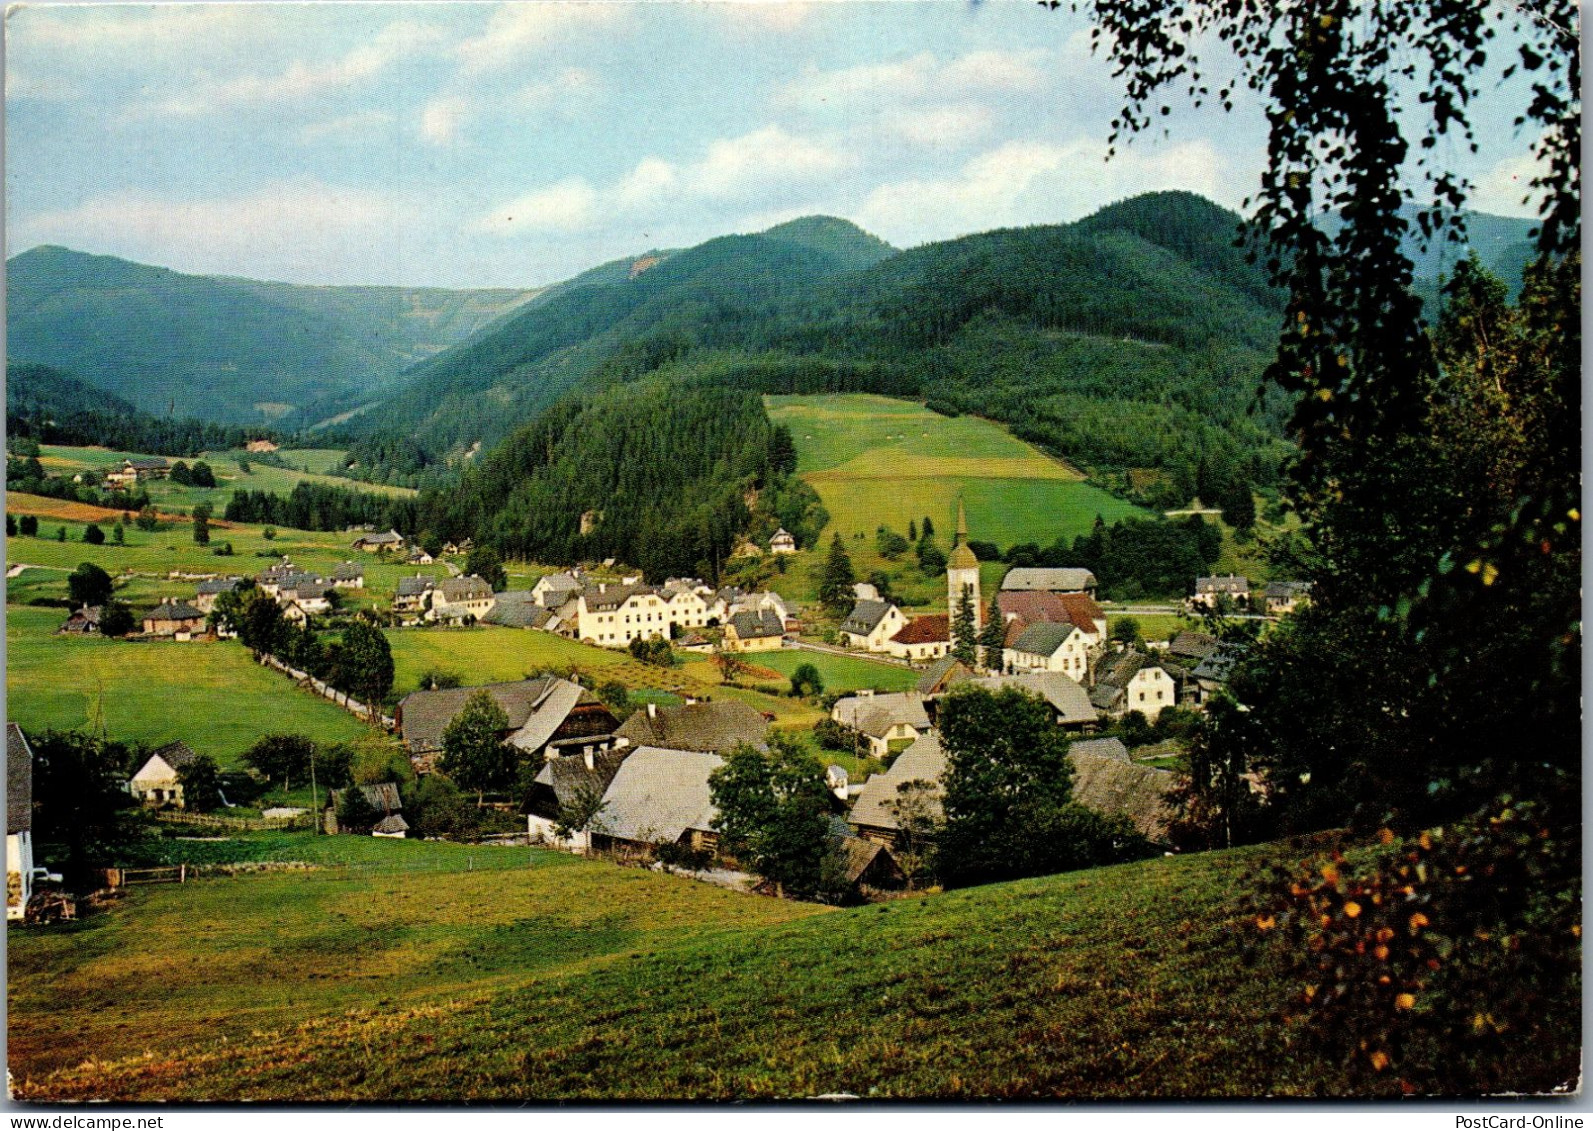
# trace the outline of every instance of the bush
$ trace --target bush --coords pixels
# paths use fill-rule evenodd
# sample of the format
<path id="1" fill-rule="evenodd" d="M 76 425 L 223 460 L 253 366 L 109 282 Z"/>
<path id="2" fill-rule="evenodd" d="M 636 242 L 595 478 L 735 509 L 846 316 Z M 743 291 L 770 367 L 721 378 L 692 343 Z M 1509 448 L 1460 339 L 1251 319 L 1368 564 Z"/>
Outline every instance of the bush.
<path id="1" fill-rule="evenodd" d="M 100 545 L 104 544 L 106 537 L 104 531 L 96 524 L 90 524 L 84 528 L 83 538 L 83 542 L 92 545 Z"/>
<path id="2" fill-rule="evenodd" d="M 37 516 L 25 515 L 20 518 L 18 528 L 21 535 L 36 537 L 38 534 L 38 527 L 39 525 Z"/>
<path id="3" fill-rule="evenodd" d="M 859 733 L 851 728 L 846 727 L 832 718 L 826 717 L 814 723 L 815 738 L 822 749 L 851 753 L 856 751 L 858 746 Z"/>

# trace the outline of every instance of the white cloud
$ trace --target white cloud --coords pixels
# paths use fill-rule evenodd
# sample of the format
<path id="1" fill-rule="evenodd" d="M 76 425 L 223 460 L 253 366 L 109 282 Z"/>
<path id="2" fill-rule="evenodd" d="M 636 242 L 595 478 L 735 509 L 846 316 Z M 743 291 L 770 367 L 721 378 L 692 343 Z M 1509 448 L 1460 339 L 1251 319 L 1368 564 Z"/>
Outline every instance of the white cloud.
<path id="1" fill-rule="evenodd" d="M 905 59 L 827 71 L 809 67 L 800 78 L 786 85 L 777 96 L 785 105 L 806 107 L 825 106 L 862 109 L 954 93 L 1028 93 L 1043 89 L 1055 67 L 1050 53 L 1039 50 L 1007 51 L 981 50 L 943 62 L 927 51 Z"/>
<path id="2" fill-rule="evenodd" d="M 15 218 L 14 246 L 55 243 L 166 265 L 185 271 L 227 273 L 254 271 L 265 277 L 325 278 L 328 263 L 358 278 L 373 246 L 392 246 L 393 234 L 419 222 L 418 211 L 402 201 L 366 190 L 345 188 L 308 180 L 272 183 L 246 195 L 203 199 L 178 199 L 128 192 L 105 195 L 66 209 Z"/>
<path id="3" fill-rule="evenodd" d="M 436 42 L 436 30 L 413 22 L 402 21 L 384 27 L 374 38 L 338 58 L 321 62 L 293 61 L 281 72 L 270 75 L 244 75 L 224 80 L 200 79 L 184 92 L 156 103 L 155 110 L 177 116 L 200 116 L 237 106 L 270 105 L 299 101 L 352 87 L 374 80 L 395 63 Z"/>
<path id="4" fill-rule="evenodd" d="M 470 115 L 471 109 L 468 100 L 460 97 L 443 97 L 432 100 L 421 109 L 420 131 L 425 140 L 436 145 L 448 144 L 457 140 L 460 128 Z"/>
<path id="5" fill-rule="evenodd" d="M 817 5 L 796 0 L 732 0 L 711 4 L 711 10 L 722 17 L 734 32 L 756 34 L 768 32 L 787 34 L 806 26 Z"/>
<path id="6" fill-rule="evenodd" d="M 322 121 L 310 123 L 301 128 L 298 135 L 300 141 L 307 144 L 323 141 L 355 141 L 365 139 L 371 134 L 391 125 L 395 119 L 391 113 L 375 110 L 366 110 Z"/>
<path id="7" fill-rule="evenodd" d="M 523 196 L 495 210 L 478 223 L 477 231 L 487 234 L 514 235 L 548 231 L 571 232 L 590 227 L 598 214 L 599 196 L 583 178 L 572 177 L 551 186 Z"/>
<path id="8" fill-rule="evenodd" d="M 681 181 L 692 191 L 709 197 L 727 197 L 779 183 L 806 181 L 838 172 L 851 163 L 847 155 L 824 142 L 791 134 L 777 126 L 768 126 L 733 139 L 720 139 L 711 143 L 703 160 L 686 168 Z"/>
<path id="9" fill-rule="evenodd" d="M 676 190 L 680 178 L 674 166 L 660 158 L 650 157 L 644 159 L 615 186 L 613 194 L 616 203 L 629 210 L 643 208 L 660 201 Z"/>
<path id="10" fill-rule="evenodd" d="M 881 129 L 887 134 L 915 146 L 933 148 L 956 149 L 987 137 L 994 126 L 994 116 L 987 108 L 974 104 L 914 107 L 887 112 L 881 120 Z"/>
<path id="11" fill-rule="evenodd" d="M 967 54 L 949 62 L 936 76 L 937 87 L 977 91 L 1033 92 L 1044 86 L 1047 79 L 1047 68 L 1051 62 L 1046 52 L 1039 50 L 1011 51 L 984 50 Z"/>
<path id="12" fill-rule="evenodd" d="M 566 67 L 556 73 L 534 81 L 521 88 L 513 97 L 513 101 L 525 110 L 567 109 L 575 102 L 591 96 L 602 88 L 600 81 L 592 71 L 579 67 Z"/>
<path id="13" fill-rule="evenodd" d="M 612 30 L 628 19 L 627 4 L 614 2 L 575 2 L 571 0 L 537 0 L 530 2 L 504 4 L 498 8 L 482 35 L 466 40 L 453 50 L 466 74 L 497 70 L 527 60 L 532 53 L 542 48 L 594 30 Z"/>
<path id="14" fill-rule="evenodd" d="M 871 192 L 853 219 L 901 246 L 1001 226 L 1072 221 L 1110 201 L 1145 191 L 1184 188 L 1232 206 L 1237 203 L 1225 171 L 1231 166 L 1205 141 L 1166 147 L 1130 147 L 1107 163 L 1104 142 L 1080 138 L 1061 144 L 1039 141 L 1010 141 L 968 160 L 954 177 L 907 180 L 881 185 Z"/>

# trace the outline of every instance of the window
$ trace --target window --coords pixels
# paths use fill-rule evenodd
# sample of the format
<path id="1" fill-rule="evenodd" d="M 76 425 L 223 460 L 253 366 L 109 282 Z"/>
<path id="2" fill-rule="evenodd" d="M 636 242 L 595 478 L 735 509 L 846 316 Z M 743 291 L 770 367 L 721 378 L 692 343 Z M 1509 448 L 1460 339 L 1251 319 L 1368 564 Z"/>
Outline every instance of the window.
<path id="1" fill-rule="evenodd" d="M 1144 702 L 1146 698 L 1146 693 L 1143 691 L 1139 691 L 1139 701 Z"/>

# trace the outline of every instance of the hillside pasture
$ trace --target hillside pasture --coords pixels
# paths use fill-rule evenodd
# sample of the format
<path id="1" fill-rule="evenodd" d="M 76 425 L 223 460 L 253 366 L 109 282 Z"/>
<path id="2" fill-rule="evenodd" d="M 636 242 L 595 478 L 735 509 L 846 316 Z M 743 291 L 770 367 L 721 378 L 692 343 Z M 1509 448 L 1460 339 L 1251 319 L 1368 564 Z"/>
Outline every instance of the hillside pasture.
<path id="1" fill-rule="evenodd" d="M 823 914 L 824 908 L 742 895 L 701 883 L 544 851 L 303 834 L 275 838 L 265 858 L 316 860 L 323 868 L 133 889 L 115 911 L 70 925 L 12 934 L 9 950 L 9 1060 L 12 1071 L 40 1087 L 34 1096 L 65 1095 L 49 1078 L 88 1062 L 134 1059 L 147 1070 L 186 1049 L 267 1048 L 312 1018 L 312 1027 L 337 1026 L 350 1010 L 396 1018 L 440 1017 L 551 976 L 573 979 L 606 964 L 639 960 L 694 938 L 708 943 L 771 924 Z M 385 1089 L 400 1086 L 383 1065 L 385 1050 L 358 1074 Z M 215 1100 L 247 1099 L 247 1090 L 212 1092 Z"/>
<path id="2" fill-rule="evenodd" d="M 827 692 L 836 692 L 869 689 L 888 691 L 910 690 L 916 686 L 920 673 L 913 669 L 857 656 L 844 656 L 804 649 L 787 648 L 776 651 L 754 654 L 749 658 L 761 666 L 777 671 L 789 678 L 801 664 L 812 664 L 819 672 Z"/>
<path id="3" fill-rule="evenodd" d="M 82 728 L 101 720 L 113 739 L 161 744 L 182 739 L 198 752 L 212 755 L 225 769 L 238 765 L 238 758 L 262 733 L 297 732 L 324 742 L 350 740 L 368 732 L 364 724 L 324 699 L 295 688 L 287 678 L 257 664 L 236 641 L 126 642 L 91 636 L 62 636 L 55 633 L 67 613 L 62 609 L 7 606 L 7 718 L 27 731 Z"/>
<path id="4" fill-rule="evenodd" d="M 1142 510 L 1086 483 L 1079 471 L 1011 435 L 1004 426 L 974 416 L 944 417 L 914 402 L 873 395 L 826 395 L 765 397 L 771 419 L 790 428 L 797 452 L 799 472 L 819 493 L 832 517 L 831 528 L 846 537 L 860 532 L 869 537 L 883 524 L 905 535 L 908 523 L 931 517 L 941 549 L 947 549 L 955 527 L 956 500 L 965 498 L 971 537 L 1001 545 L 1032 541 L 1043 543 L 1088 532 L 1098 513 L 1110 522 Z"/>
<path id="5" fill-rule="evenodd" d="M 215 881 L 136 893 L 123 908 L 72 926 L 13 934 L 11 1062 L 21 1100 L 414 1102 L 807 1098 L 836 1092 L 877 1099 L 1164 1099 L 1401 1094 L 1397 1073 L 1358 1077 L 1308 1051 L 1284 1015 L 1299 987 L 1284 980 L 1274 951 L 1247 956 L 1242 891 L 1272 860 L 1297 858 L 1307 847 L 1265 846 L 1124 865 L 832 911 L 715 891 L 692 882 L 572 860 L 446 878 L 326 872 Z M 1578 1032 L 1535 1048 L 1523 1073 L 1577 1060 Z"/>

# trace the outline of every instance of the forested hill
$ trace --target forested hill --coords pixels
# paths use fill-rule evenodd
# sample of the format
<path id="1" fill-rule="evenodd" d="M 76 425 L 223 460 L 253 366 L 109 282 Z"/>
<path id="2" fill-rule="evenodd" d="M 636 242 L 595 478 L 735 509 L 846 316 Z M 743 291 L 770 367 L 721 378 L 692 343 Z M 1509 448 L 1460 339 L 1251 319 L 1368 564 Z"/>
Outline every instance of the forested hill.
<path id="1" fill-rule="evenodd" d="M 40 246 L 6 262 L 8 359 L 57 367 L 148 412 L 237 424 L 266 423 L 290 428 L 367 402 L 410 364 L 478 332 L 533 293 L 513 290 L 459 291 L 379 287 L 316 287 L 199 276 L 54 246 Z"/>
<path id="2" fill-rule="evenodd" d="M 712 341 L 736 339 L 745 327 L 779 319 L 783 312 L 800 310 L 829 281 L 889 255 L 893 249 L 844 221 L 809 217 L 756 235 L 720 237 L 685 251 L 645 255 L 630 265 L 610 264 L 560 287 L 487 333 L 414 368 L 409 386 L 372 417 L 350 423 L 349 430 L 373 436 L 371 443 L 354 445 L 353 455 L 379 470 L 416 471 L 427 464 L 487 448 L 574 389 L 591 390 L 638 376 Z"/>
<path id="3" fill-rule="evenodd" d="M 598 270 L 588 282 L 529 305 L 488 333 L 416 367 L 409 387 L 379 412 L 349 423 L 354 456 L 372 478 L 406 481 L 490 448 L 514 427 L 576 390 L 590 392 L 650 374 L 774 393 L 857 391 L 917 397 L 944 411 L 977 413 L 1008 422 L 1028 438 L 1110 477 L 1148 467 L 1168 500 L 1187 501 L 1203 463 L 1256 482 L 1271 480 L 1287 450 L 1281 441 L 1281 403 L 1256 416 L 1249 411 L 1281 309 L 1259 271 L 1233 245 L 1238 217 L 1188 193 L 1163 193 L 1123 202 L 1078 223 L 993 232 L 897 252 L 843 220 L 810 216 L 752 236 L 735 236 Z"/>

